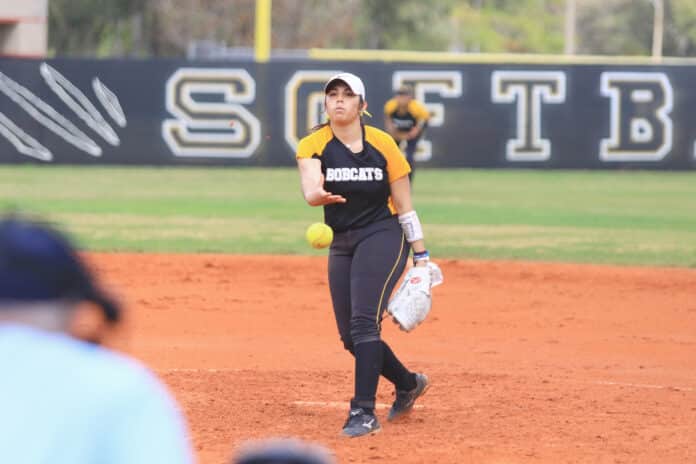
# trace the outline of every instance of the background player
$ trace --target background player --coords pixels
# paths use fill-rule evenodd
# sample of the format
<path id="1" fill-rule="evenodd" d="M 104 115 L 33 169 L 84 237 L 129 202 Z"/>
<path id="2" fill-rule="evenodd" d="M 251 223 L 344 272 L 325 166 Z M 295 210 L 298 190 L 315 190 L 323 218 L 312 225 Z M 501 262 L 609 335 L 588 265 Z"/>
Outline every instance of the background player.
<path id="1" fill-rule="evenodd" d="M 385 127 L 387 131 L 396 141 L 400 148 L 404 151 L 411 169 L 409 177 L 412 181 L 415 168 L 415 163 L 414 158 L 417 145 L 427 125 L 430 115 L 428 111 L 423 104 L 414 99 L 414 92 L 412 87 L 408 85 L 403 85 L 397 91 L 394 97 L 386 102 L 384 107 L 385 123 Z"/>
<path id="2" fill-rule="evenodd" d="M 343 434 L 353 437 L 375 432 L 381 429 L 374 412 L 376 392 L 380 373 L 393 383 L 398 392 L 387 419 L 395 419 L 411 409 L 416 399 L 426 391 L 429 382 L 425 375 L 413 373 L 406 369 L 381 337 L 381 319 L 391 293 L 405 267 L 411 243 L 416 266 L 426 266 L 429 258 L 423 242 L 422 229 L 411 203 L 408 164 L 391 137 L 383 131 L 363 124 L 361 116 L 366 109 L 365 89 L 361 79 L 351 73 L 342 73 L 330 78 L 325 87 L 325 105 L 330 121 L 299 142 L 297 157 L 304 197 L 310 206 L 324 206 L 325 222 L 334 229 L 335 235 L 330 250 L 328 267 L 330 291 L 339 333 L 344 345 L 355 357 L 355 389 Z"/>
<path id="3" fill-rule="evenodd" d="M 71 246 L 60 234 L 42 225 L 21 220 L 7 218 L 0 220 L 0 383 L 0 461 L 10 463 L 50 463 L 55 464 L 108 463 L 150 464 L 154 463 L 187 464 L 193 461 L 184 421 L 173 399 L 160 382 L 143 365 L 94 344 L 99 336 L 93 333 L 89 343 L 69 335 L 78 315 L 78 305 L 87 303 L 97 305 L 111 324 L 117 323 L 121 315 L 117 305 L 104 294 Z"/>

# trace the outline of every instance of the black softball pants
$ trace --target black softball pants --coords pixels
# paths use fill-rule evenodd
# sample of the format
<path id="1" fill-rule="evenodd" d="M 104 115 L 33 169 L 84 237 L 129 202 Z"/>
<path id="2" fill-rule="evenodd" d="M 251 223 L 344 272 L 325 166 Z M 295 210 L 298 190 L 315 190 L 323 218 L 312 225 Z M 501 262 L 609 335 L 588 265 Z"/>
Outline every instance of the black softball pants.
<path id="1" fill-rule="evenodd" d="M 415 378 L 400 362 L 386 343 L 381 340 L 381 320 L 390 296 L 404 269 L 408 258 L 409 248 L 396 215 L 364 227 L 335 234 L 329 254 L 329 282 L 334 311 L 339 333 L 345 348 L 355 356 L 355 395 L 351 403 L 351 407 L 360 407 L 369 411 L 374 409 L 376 389 L 381 373 L 400 390 L 415 389 Z"/>

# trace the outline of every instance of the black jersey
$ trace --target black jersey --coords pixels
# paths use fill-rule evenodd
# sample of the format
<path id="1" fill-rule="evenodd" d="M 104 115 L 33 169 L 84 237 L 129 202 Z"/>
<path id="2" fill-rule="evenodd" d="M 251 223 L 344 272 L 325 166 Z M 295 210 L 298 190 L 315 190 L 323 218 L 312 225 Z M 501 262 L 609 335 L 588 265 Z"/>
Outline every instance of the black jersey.
<path id="1" fill-rule="evenodd" d="M 390 135 L 376 128 L 363 125 L 363 152 L 354 153 L 333 135 L 331 127 L 327 125 L 302 139 L 298 145 L 297 158 L 318 158 L 321 162 L 321 170 L 325 178 L 324 187 L 326 191 L 345 197 L 347 203 L 337 203 L 324 206 L 324 221 L 336 232 L 342 232 L 349 229 L 363 227 L 376 221 L 390 217 L 396 213 L 390 194 L 390 183 L 410 173 L 410 167 Z"/>

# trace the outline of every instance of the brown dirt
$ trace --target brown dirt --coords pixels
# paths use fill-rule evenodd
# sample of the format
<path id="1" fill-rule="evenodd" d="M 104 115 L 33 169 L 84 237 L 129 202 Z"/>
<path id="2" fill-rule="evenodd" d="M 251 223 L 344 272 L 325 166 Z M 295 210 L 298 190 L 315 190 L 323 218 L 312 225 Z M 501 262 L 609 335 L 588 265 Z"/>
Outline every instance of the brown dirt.
<path id="1" fill-rule="evenodd" d="M 385 321 L 384 336 L 410 368 L 428 373 L 434 385 L 409 417 L 398 423 L 386 423 L 384 408 L 378 410 L 383 429 L 380 434 L 355 440 L 338 436 L 352 391 L 352 361 L 339 342 L 330 306 L 325 258 L 212 255 L 93 254 L 89 256 L 108 284 L 119 289 L 130 310 L 128 323 L 117 345 L 146 362 L 161 375 L 179 400 L 188 419 L 196 452 L 202 464 L 224 463 L 246 439 L 293 436 L 321 443 L 335 452 L 339 462 L 436 463 L 696 463 L 696 270 L 511 262 L 441 261 L 447 282 L 434 290 L 434 308 L 426 322 L 408 335 Z M 392 389 L 382 380 L 377 402 L 391 404 Z"/>

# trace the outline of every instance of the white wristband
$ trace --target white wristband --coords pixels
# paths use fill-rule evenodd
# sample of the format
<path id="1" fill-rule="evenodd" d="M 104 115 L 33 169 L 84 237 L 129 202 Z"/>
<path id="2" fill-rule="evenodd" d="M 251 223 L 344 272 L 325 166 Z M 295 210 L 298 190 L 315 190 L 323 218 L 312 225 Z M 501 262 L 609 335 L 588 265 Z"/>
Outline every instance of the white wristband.
<path id="1" fill-rule="evenodd" d="M 407 240 L 410 243 L 423 239 L 423 234 L 422 227 L 416 212 L 411 210 L 410 212 L 399 215 L 398 219 Z"/>

